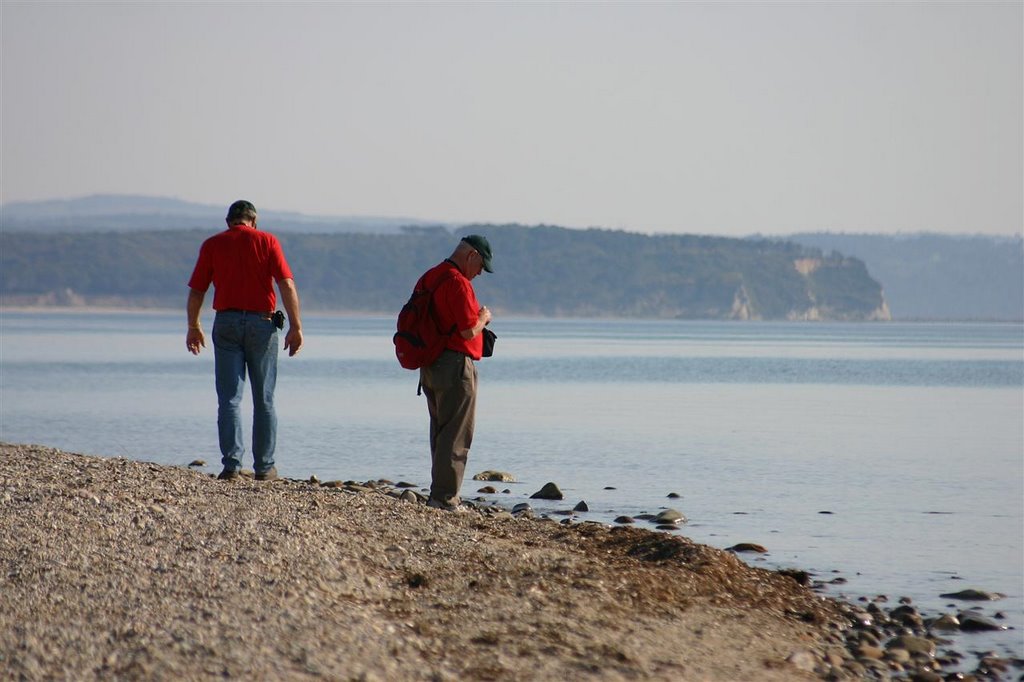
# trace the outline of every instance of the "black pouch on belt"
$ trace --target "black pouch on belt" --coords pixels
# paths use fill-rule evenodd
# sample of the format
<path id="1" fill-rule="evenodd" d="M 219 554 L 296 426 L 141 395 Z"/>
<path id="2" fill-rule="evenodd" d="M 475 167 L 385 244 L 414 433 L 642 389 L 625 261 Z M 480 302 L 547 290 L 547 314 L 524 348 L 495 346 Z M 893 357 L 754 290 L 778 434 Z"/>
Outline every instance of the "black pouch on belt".
<path id="1" fill-rule="evenodd" d="M 272 320 L 274 324 L 277 329 L 283 329 L 284 324 L 285 320 L 285 315 L 283 311 L 277 309 L 272 316 Z"/>
<path id="2" fill-rule="evenodd" d="M 491 357 L 493 354 L 494 345 L 497 337 L 491 330 L 485 327 L 483 330 L 483 348 L 482 357 Z"/>

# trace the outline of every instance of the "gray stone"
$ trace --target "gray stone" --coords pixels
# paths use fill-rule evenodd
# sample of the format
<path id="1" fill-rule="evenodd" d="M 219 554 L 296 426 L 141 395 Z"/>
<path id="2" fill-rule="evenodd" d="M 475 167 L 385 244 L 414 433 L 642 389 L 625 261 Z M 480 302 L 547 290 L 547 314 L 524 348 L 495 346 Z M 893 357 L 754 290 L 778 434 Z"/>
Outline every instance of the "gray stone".
<path id="1" fill-rule="evenodd" d="M 666 524 L 683 523 L 686 521 L 686 517 L 680 512 L 674 509 L 666 509 L 658 514 L 655 518 L 654 521 L 661 524 Z"/>
<path id="2" fill-rule="evenodd" d="M 531 495 L 531 499 L 560 500 L 564 499 L 564 496 L 556 484 L 552 482 L 548 482 L 538 491 Z"/>
<path id="3" fill-rule="evenodd" d="M 863 630 L 858 633 L 858 638 L 862 644 L 866 644 L 875 647 L 879 647 L 880 643 L 878 638 L 868 630 Z"/>
<path id="4" fill-rule="evenodd" d="M 802 586 L 809 586 L 811 582 L 810 574 L 806 571 L 797 569 L 779 569 L 777 572 L 782 575 L 789 577 Z"/>
<path id="5" fill-rule="evenodd" d="M 201 467 L 206 465 L 206 461 L 201 459 L 195 459 L 189 463 L 188 467 Z"/>
<path id="6" fill-rule="evenodd" d="M 906 649 L 900 648 L 892 648 L 886 652 L 885 657 L 887 660 L 894 661 L 901 664 L 905 664 L 911 662 L 911 655 Z"/>
<path id="7" fill-rule="evenodd" d="M 858 679 L 864 678 L 867 672 L 865 666 L 855 660 L 851 660 L 844 663 L 843 668 L 853 674 Z"/>
<path id="8" fill-rule="evenodd" d="M 996 631 L 1008 629 L 983 615 L 969 611 L 959 613 L 960 630 L 966 632 Z"/>
<path id="9" fill-rule="evenodd" d="M 573 509 L 573 511 L 578 512 L 586 512 L 590 511 L 589 507 L 585 501 L 581 500 Z"/>
<path id="10" fill-rule="evenodd" d="M 492 486 L 485 486 L 477 490 L 478 493 L 491 494 L 496 494 L 496 489 Z"/>
<path id="11" fill-rule="evenodd" d="M 879 660 L 883 657 L 884 653 L 881 648 L 865 643 L 861 643 L 856 650 L 856 655 L 858 659 L 864 659 Z"/>
<path id="12" fill-rule="evenodd" d="M 518 514 L 526 512 L 531 512 L 532 508 L 529 504 L 524 502 L 515 505 L 512 509 L 512 514 Z"/>
<path id="13" fill-rule="evenodd" d="M 993 653 L 980 657 L 978 668 L 979 672 L 984 671 L 989 678 L 997 675 L 1000 677 L 1009 670 L 1012 660 L 999 657 Z M 1020 659 L 1018 659 L 1012 663 L 1017 667 L 1021 667 Z"/>
<path id="14" fill-rule="evenodd" d="M 486 470 L 473 476 L 473 480 L 484 481 L 515 482 L 514 476 L 510 473 L 491 470 Z"/>
<path id="15" fill-rule="evenodd" d="M 901 635 L 890 640 L 886 645 L 886 649 L 901 648 L 912 654 L 921 654 L 929 656 L 933 656 L 936 648 L 934 642 L 928 639 L 911 635 Z"/>
<path id="16" fill-rule="evenodd" d="M 739 543 L 728 548 L 727 551 L 765 553 L 768 551 L 764 546 L 754 543 Z"/>
<path id="17" fill-rule="evenodd" d="M 929 623 L 929 627 L 934 630 L 945 631 L 956 631 L 960 629 L 960 621 L 954 616 L 950 614 L 943 614 Z"/>
<path id="18" fill-rule="evenodd" d="M 988 592 L 971 588 L 952 593 L 944 593 L 939 596 L 943 598 L 974 601 L 981 601 L 998 600 L 1003 598 L 1007 595 L 1000 593 Z"/>
<path id="19" fill-rule="evenodd" d="M 814 653 L 805 649 L 793 651 L 787 658 L 786 661 L 798 669 L 807 672 L 813 672 L 817 664 L 818 660 Z"/>
<path id="20" fill-rule="evenodd" d="M 615 518 L 614 521 L 615 523 L 624 524 L 631 524 L 636 522 L 631 516 L 622 515 Z"/>
<path id="21" fill-rule="evenodd" d="M 939 674 L 933 671 L 927 670 L 920 670 L 913 673 L 911 677 L 912 682 L 943 682 L 943 677 Z"/>
<path id="22" fill-rule="evenodd" d="M 843 666 L 849 658 L 849 653 L 842 649 L 830 649 L 825 654 L 825 661 L 830 665 L 836 668 Z"/>
<path id="23" fill-rule="evenodd" d="M 893 609 L 889 614 L 891 618 L 900 622 L 904 625 L 910 627 L 921 627 L 923 620 L 920 615 L 914 607 L 909 605 L 903 605 Z"/>

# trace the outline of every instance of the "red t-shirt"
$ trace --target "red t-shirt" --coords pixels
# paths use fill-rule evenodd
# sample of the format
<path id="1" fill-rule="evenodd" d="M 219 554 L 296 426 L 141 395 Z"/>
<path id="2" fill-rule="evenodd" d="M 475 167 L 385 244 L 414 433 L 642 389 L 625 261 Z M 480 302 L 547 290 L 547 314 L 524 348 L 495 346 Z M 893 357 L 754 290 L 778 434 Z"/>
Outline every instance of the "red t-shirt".
<path id="1" fill-rule="evenodd" d="M 477 324 L 479 317 L 479 306 L 471 283 L 454 264 L 446 260 L 428 271 L 424 277 L 429 289 L 442 277 L 448 277 L 434 292 L 434 304 L 440 328 L 446 331 L 454 326 L 455 330 L 449 337 L 445 348 L 465 354 L 475 360 L 481 360 L 483 349 L 483 335 L 479 334 L 468 340 L 462 337 L 460 331 L 473 328 Z"/>
<path id="2" fill-rule="evenodd" d="M 188 284 L 190 288 L 204 292 L 213 284 L 215 288 L 213 306 L 214 310 L 237 309 L 255 311 L 273 311 L 277 307 L 273 282 L 292 278 L 292 273 L 285 259 L 282 248 L 274 235 L 246 225 L 233 225 L 226 230 L 209 238 L 202 244 L 194 270 Z"/>

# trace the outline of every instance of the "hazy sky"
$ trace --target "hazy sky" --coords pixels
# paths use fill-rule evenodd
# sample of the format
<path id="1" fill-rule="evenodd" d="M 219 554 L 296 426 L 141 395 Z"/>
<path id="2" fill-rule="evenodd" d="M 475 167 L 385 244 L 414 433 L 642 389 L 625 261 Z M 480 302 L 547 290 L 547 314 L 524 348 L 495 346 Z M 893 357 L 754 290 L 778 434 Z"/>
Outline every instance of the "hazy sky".
<path id="1" fill-rule="evenodd" d="M 455 3 L 2 2 L 2 195 L 3 202 L 115 193 L 148 194 L 223 205 L 244 196 L 262 208 L 315 214 L 401 216 L 457 222 L 516 222 L 730 235 L 808 230 L 1020 234 L 1024 220 L 1024 2 L 1005 2 Z"/>

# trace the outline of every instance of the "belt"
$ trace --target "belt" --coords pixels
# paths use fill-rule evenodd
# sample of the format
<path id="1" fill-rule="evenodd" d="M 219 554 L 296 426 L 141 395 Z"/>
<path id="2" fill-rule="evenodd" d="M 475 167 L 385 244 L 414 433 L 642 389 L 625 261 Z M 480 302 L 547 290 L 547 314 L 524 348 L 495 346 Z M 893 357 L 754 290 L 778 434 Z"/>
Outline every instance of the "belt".
<path id="1" fill-rule="evenodd" d="M 273 315 L 273 312 L 261 311 L 246 310 L 240 309 L 224 309 L 217 312 L 230 313 L 239 313 L 255 315 L 268 319 L 272 319 Z"/>

